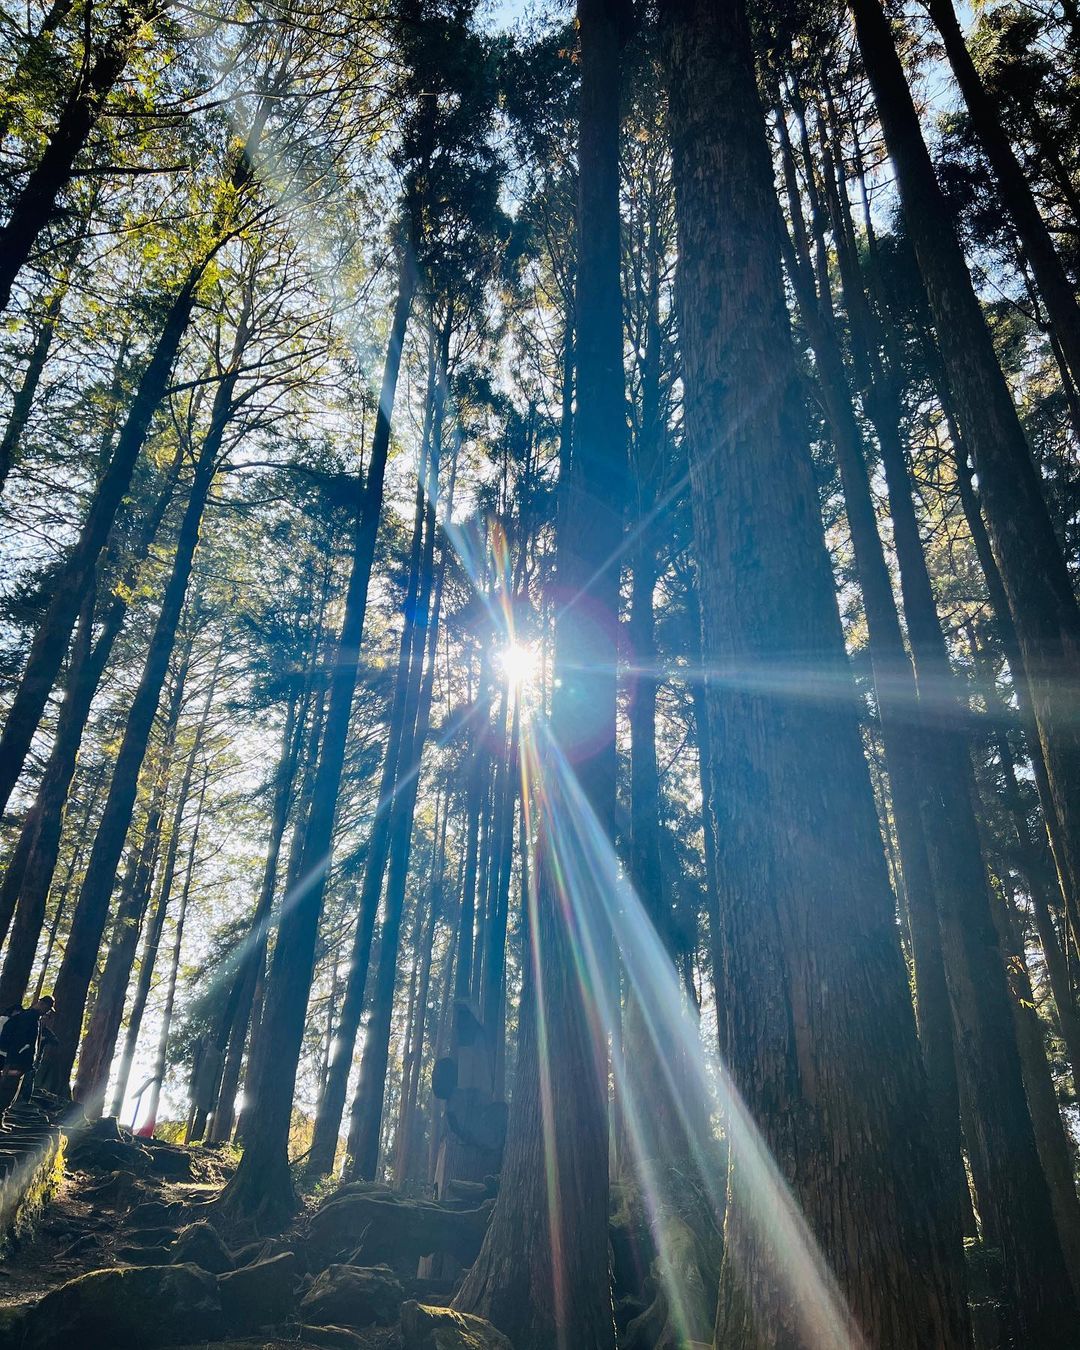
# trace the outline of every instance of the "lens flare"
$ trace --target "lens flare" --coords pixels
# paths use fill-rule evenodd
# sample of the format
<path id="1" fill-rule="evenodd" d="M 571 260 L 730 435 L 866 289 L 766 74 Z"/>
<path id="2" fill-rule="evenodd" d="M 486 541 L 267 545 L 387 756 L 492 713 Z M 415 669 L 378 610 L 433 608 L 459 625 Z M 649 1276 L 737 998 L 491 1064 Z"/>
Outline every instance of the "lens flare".
<path id="1" fill-rule="evenodd" d="M 496 664 L 506 682 L 517 690 L 535 680 L 539 672 L 540 657 L 535 647 L 512 641 L 497 652 L 495 659 Z"/>

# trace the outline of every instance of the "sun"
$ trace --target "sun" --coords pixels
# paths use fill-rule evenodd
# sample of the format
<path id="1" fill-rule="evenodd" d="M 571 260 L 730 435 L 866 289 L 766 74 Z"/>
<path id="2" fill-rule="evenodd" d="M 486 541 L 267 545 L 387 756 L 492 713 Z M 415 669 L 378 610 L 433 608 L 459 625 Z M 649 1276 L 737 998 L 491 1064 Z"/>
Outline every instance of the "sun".
<path id="1" fill-rule="evenodd" d="M 514 688 L 519 689 L 535 680 L 539 672 L 540 662 L 539 651 L 533 646 L 512 641 L 496 652 L 495 661 L 506 682 Z"/>

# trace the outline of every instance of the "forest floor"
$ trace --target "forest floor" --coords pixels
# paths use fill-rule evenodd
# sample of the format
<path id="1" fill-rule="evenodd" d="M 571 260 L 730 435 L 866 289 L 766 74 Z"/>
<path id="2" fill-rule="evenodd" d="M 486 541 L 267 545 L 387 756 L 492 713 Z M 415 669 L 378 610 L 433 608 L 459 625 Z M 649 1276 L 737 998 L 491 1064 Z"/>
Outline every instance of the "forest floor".
<path id="1" fill-rule="evenodd" d="M 476 1193 L 444 1206 L 408 1199 L 377 1185 L 348 1186 L 306 1203 L 286 1233 L 263 1237 L 224 1222 L 214 1204 L 235 1166 L 229 1154 L 135 1139 L 105 1120 L 69 1138 L 65 1174 L 43 1212 L 0 1264 L 0 1344 L 13 1350 L 151 1350 L 155 1347 L 211 1347 L 215 1350 L 430 1350 L 437 1329 L 439 1346 L 509 1350 L 509 1343 L 479 1318 L 468 1323 L 446 1309 L 453 1281 L 417 1278 L 420 1257 L 441 1251 L 456 1271 L 475 1257 L 490 1213 L 491 1199 Z"/>

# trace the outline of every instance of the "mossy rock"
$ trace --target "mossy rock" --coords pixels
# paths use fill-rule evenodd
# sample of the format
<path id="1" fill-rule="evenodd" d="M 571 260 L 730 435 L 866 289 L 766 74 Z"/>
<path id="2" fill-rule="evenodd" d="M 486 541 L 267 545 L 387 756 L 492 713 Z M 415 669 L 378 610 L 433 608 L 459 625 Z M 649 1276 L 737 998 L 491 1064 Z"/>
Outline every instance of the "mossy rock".
<path id="1" fill-rule="evenodd" d="M 58 1347 L 106 1347 L 110 1350 L 150 1350 L 197 1340 L 210 1340 L 224 1332 L 222 1311 L 215 1277 L 191 1265 L 156 1267 L 118 1267 L 89 1272 L 57 1288 L 27 1310 L 23 1323 L 22 1350 L 54 1350 Z"/>

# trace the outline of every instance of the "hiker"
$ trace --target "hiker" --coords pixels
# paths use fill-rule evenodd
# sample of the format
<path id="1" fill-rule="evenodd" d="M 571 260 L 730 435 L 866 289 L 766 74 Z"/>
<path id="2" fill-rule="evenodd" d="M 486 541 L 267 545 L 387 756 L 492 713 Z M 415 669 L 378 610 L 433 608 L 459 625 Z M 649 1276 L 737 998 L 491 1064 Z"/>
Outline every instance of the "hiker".
<path id="1" fill-rule="evenodd" d="M 19 1008 L 10 1014 L 0 1030 L 0 1052 L 4 1057 L 0 1081 L 0 1112 L 6 1111 L 13 1101 L 27 1102 L 33 1092 L 35 1072 L 42 1044 L 56 1043 L 56 1038 L 44 1023 L 54 1009 L 54 999 L 47 995 L 37 998 L 27 1009 Z"/>

